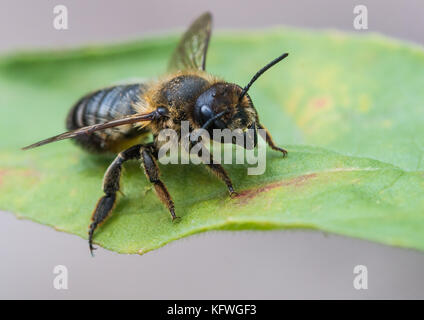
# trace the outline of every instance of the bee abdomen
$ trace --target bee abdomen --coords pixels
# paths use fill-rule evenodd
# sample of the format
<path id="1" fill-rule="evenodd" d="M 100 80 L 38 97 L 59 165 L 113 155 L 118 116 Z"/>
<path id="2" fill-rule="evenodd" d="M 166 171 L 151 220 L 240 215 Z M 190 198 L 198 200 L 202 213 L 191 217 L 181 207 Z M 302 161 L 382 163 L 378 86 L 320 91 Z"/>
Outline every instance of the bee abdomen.
<path id="1" fill-rule="evenodd" d="M 146 86 L 142 84 L 132 84 L 130 85 L 120 85 L 99 90 L 89 94 L 80 99 L 72 108 L 69 113 L 66 122 L 66 126 L 68 130 L 72 130 L 121 118 L 136 113 L 134 104 L 140 101 L 142 93 L 146 90 Z M 84 135 L 74 138 L 76 142 L 88 151 L 100 152 L 109 151 L 110 144 L 119 140 L 131 138 L 135 135 L 140 133 L 135 126 L 129 125 L 98 131 L 86 136 Z"/>

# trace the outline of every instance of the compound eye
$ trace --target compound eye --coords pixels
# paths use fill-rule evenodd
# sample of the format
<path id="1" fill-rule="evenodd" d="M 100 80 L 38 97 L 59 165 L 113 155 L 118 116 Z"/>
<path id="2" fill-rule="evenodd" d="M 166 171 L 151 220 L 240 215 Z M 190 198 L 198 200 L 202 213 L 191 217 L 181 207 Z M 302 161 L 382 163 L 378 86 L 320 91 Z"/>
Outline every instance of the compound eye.
<path id="1" fill-rule="evenodd" d="M 207 105 L 203 105 L 200 109 L 201 119 L 202 117 L 202 122 L 204 123 L 213 117 L 214 115 L 213 111 Z"/>
<path id="2" fill-rule="evenodd" d="M 168 109 L 164 107 L 159 107 L 158 106 L 157 111 L 160 115 L 164 116 L 168 115 Z"/>

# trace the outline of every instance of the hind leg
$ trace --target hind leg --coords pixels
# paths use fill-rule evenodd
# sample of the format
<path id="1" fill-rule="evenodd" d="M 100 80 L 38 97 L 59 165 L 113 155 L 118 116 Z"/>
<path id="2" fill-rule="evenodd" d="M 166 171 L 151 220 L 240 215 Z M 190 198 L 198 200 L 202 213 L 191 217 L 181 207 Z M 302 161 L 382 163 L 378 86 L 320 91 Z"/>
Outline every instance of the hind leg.
<path id="1" fill-rule="evenodd" d="M 125 161 L 133 159 L 139 159 L 140 155 L 140 149 L 143 145 L 135 145 L 118 154 L 118 155 L 111 164 L 106 171 L 103 180 L 103 190 L 105 195 L 99 199 L 92 215 L 92 222 L 89 227 L 89 246 L 92 256 L 94 248 L 92 244 L 93 235 L 96 228 L 103 223 L 114 209 L 116 202 L 116 194 L 120 189 L 120 180 L 122 168 L 122 165 Z"/>
<path id="2" fill-rule="evenodd" d="M 124 151 L 119 154 L 118 155 L 108 168 L 104 176 L 103 185 L 104 196 L 100 198 L 94 210 L 92 217 L 92 222 L 89 228 L 89 246 L 92 256 L 94 248 L 92 244 L 94 230 L 104 222 L 114 209 L 116 202 L 116 194 L 120 189 L 120 180 L 123 163 L 128 160 L 137 159 L 141 160 L 147 177 L 154 186 L 156 193 L 163 204 L 167 207 L 171 214 L 173 221 L 177 218 L 174 207 L 174 203 L 164 183 L 159 178 L 159 169 L 155 161 L 156 153 L 152 144 L 146 145 L 135 145 Z"/>

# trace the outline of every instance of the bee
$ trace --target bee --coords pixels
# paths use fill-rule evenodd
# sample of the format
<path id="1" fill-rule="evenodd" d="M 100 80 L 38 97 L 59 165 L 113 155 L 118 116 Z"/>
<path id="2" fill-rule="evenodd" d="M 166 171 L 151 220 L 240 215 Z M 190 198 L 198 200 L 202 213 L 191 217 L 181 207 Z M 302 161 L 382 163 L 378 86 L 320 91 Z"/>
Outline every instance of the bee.
<path id="1" fill-rule="evenodd" d="M 102 186 L 104 194 L 98 201 L 92 214 L 88 235 L 89 249 L 93 256 L 93 236 L 96 229 L 110 216 L 117 202 L 117 194 L 120 190 L 120 179 L 123 164 L 129 160 L 137 160 L 141 162 L 148 180 L 152 183 L 159 199 L 168 208 L 173 221 L 177 218 L 173 201 L 167 188 L 161 179 L 158 164 L 158 151 L 162 142 L 157 138 L 161 129 L 173 129 L 179 133 L 182 120 L 189 122 L 190 131 L 201 128 L 210 131 L 214 129 L 240 129 L 245 133 L 249 128 L 254 130 L 254 147 L 256 146 L 258 129 L 264 129 L 266 133 L 266 143 L 273 149 L 287 155 L 287 151 L 275 145 L 270 134 L 261 123 L 251 98 L 247 93 L 252 84 L 267 70 L 288 56 L 285 52 L 257 72 L 246 86 L 242 87 L 236 84 L 230 83 L 206 73 L 205 68 L 207 51 L 211 34 L 212 16 L 208 11 L 195 20 L 183 35 L 170 60 L 168 68 L 169 74 L 158 80 L 147 82 L 113 86 L 90 93 L 81 98 L 71 109 L 66 120 L 66 126 L 69 131 L 38 142 L 23 148 L 25 150 L 68 138 L 74 138 L 75 142 L 89 153 L 111 153 L 118 154 L 105 172 Z M 211 154 L 207 154 L 210 160 L 206 166 L 214 175 L 225 183 L 231 197 L 237 195 L 230 177 L 220 164 L 215 164 Z M 153 137 L 153 142 L 146 142 L 146 136 L 149 132 Z"/>

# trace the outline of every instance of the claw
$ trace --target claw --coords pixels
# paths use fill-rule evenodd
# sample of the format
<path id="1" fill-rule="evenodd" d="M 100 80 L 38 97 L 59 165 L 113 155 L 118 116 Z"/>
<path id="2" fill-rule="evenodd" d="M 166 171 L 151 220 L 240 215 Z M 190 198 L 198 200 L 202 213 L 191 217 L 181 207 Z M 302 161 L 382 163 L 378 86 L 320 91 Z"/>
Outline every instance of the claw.
<path id="1" fill-rule="evenodd" d="M 173 203 L 172 205 L 169 209 L 171 214 L 172 221 L 175 222 L 173 221 L 178 220 L 181 218 L 177 216 L 176 217 L 174 206 L 173 208 Z"/>
<path id="2" fill-rule="evenodd" d="M 233 190 L 230 192 L 230 198 L 234 199 L 235 198 L 240 194 L 238 193 Z"/>
<path id="3" fill-rule="evenodd" d="M 278 147 L 274 147 L 273 149 L 275 150 L 283 153 L 283 157 L 286 157 L 288 153 L 288 151 L 282 148 Z"/>
<path id="4" fill-rule="evenodd" d="M 232 185 L 228 185 L 227 188 L 228 186 L 228 190 L 230 194 L 230 198 L 234 198 L 234 197 L 238 196 L 238 194 L 234 189 Z"/>
<path id="5" fill-rule="evenodd" d="M 93 247 L 93 243 L 92 240 L 94 232 L 95 228 L 96 229 L 97 226 L 94 222 L 90 225 L 88 235 L 89 233 L 89 237 L 88 239 L 90 252 L 92 257 L 94 257 L 94 255 L 93 251 L 97 249 L 98 248 Z"/>
<path id="6" fill-rule="evenodd" d="M 181 220 L 181 217 L 177 216 L 173 217 L 175 216 L 172 217 L 172 222 L 177 222 Z"/>
<path id="7" fill-rule="evenodd" d="M 120 196 L 126 197 L 126 195 L 123 191 L 119 190 L 117 191 L 122 195 Z"/>
<path id="8" fill-rule="evenodd" d="M 95 256 L 93 251 L 98 249 L 94 247 L 93 247 L 91 242 L 89 242 L 89 247 L 91 256 L 94 257 Z"/>

